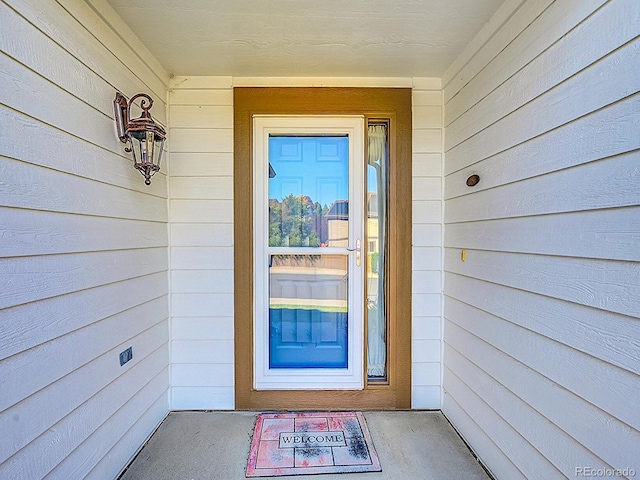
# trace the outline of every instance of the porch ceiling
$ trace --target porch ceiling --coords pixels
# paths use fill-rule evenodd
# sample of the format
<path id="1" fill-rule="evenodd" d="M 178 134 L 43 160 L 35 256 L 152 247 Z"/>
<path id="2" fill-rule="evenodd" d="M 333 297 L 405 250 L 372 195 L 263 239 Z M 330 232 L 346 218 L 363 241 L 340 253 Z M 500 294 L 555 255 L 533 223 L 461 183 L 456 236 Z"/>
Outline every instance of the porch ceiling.
<path id="1" fill-rule="evenodd" d="M 440 76 L 505 0 L 215 0 L 107 0 L 170 74 L 181 75 L 261 76 L 402 77 Z"/>

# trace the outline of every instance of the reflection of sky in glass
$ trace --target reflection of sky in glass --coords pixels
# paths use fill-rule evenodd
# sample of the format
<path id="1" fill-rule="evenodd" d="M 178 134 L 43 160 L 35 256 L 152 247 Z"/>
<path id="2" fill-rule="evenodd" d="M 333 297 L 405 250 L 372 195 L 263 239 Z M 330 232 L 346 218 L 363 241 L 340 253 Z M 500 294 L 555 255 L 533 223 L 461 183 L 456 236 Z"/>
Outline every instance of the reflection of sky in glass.
<path id="1" fill-rule="evenodd" d="M 367 191 L 370 192 L 377 192 L 377 182 L 378 176 L 377 171 L 373 166 L 369 165 L 368 164 L 367 170 L 368 174 L 367 185 Z"/>
<path id="2" fill-rule="evenodd" d="M 315 202 L 319 202 L 324 206 L 329 206 L 336 200 L 346 200 L 348 196 L 348 137 L 344 136 L 335 137 L 323 136 L 270 136 L 269 141 L 269 160 L 276 174 L 274 178 L 269 178 L 269 198 L 281 201 L 290 194 L 297 196 L 302 195 L 307 195 Z"/>

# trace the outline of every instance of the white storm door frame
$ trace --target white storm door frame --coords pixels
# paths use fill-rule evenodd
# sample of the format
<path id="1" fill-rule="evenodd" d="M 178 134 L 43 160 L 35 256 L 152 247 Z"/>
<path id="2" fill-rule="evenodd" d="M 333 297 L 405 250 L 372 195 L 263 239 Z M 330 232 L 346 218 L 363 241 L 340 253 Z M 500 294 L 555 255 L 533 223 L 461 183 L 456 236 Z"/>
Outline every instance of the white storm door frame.
<path id="1" fill-rule="evenodd" d="M 272 248 L 267 245 L 268 233 L 268 223 L 269 139 L 270 135 L 318 136 L 323 135 L 342 136 L 347 135 L 349 139 L 349 245 L 352 250 L 356 245 L 356 239 L 360 239 L 360 245 L 364 245 L 364 169 L 364 116 L 297 116 L 254 115 L 253 124 L 254 260 L 254 323 L 253 328 L 254 342 L 254 389 L 262 390 L 362 390 L 364 386 L 364 276 L 366 265 L 363 257 L 366 249 L 362 248 L 360 266 L 356 265 L 356 252 L 340 247 L 326 247 L 320 248 L 298 247 Z M 348 256 L 348 367 L 340 369 L 321 368 L 291 369 L 269 369 L 269 255 L 278 253 L 293 254 L 339 254 Z"/>

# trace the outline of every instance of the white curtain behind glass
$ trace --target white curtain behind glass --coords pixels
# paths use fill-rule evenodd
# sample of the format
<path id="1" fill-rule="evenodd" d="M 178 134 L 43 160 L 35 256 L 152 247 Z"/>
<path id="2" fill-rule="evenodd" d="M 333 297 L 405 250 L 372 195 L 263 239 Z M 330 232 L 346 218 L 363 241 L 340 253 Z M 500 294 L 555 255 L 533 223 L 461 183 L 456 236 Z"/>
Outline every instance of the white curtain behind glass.
<path id="1" fill-rule="evenodd" d="M 378 236 L 377 249 L 378 254 L 377 267 L 378 276 L 368 273 L 368 297 L 367 301 L 368 313 L 367 327 L 368 331 L 368 377 L 386 377 L 386 371 L 386 336 L 384 275 L 386 235 L 386 204 L 387 166 L 387 125 L 369 125 L 368 130 L 369 145 L 368 154 L 368 163 L 375 171 L 375 191 L 377 195 L 370 197 L 375 200 L 375 205 L 368 204 L 368 223 L 375 213 L 377 213 L 378 226 L 377 231 Z M 374 186 L 369 184 L 368 190 L 372 193 Z M 373 176 L 369 175 L 370 181 L 374 181 Z"/>

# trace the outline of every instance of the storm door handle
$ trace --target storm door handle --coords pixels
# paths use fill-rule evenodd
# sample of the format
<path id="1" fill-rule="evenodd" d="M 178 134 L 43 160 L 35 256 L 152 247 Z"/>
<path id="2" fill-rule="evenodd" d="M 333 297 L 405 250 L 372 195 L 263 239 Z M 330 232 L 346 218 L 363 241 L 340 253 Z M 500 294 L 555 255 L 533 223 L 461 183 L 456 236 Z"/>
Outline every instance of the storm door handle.
<path id="1" fill-rule="evenodd" d="M 357 238 L 355 248 L 347 248 L 347 251 L 355 251 L 356 253 L 356 266 L 360 267 L 361 263 L 361 240 Z"/>

